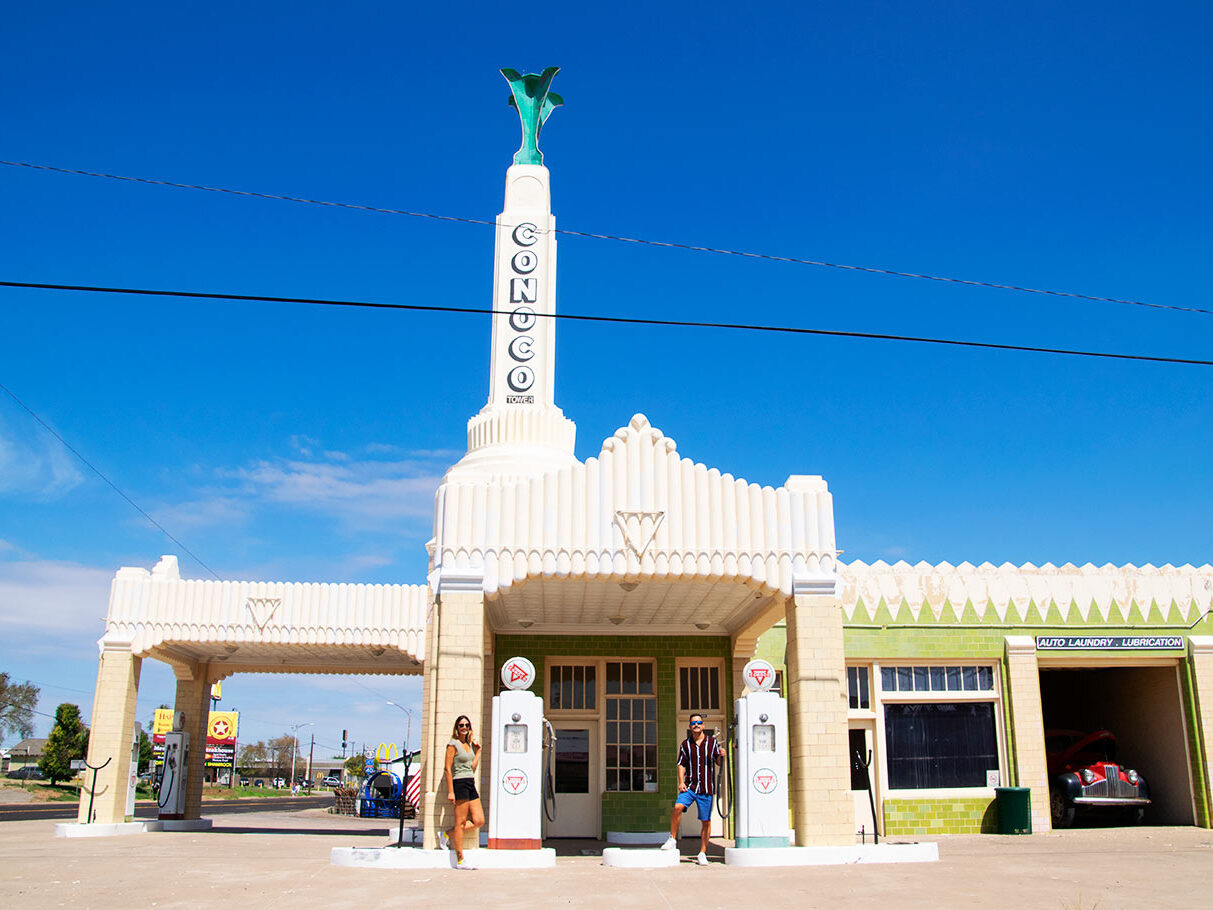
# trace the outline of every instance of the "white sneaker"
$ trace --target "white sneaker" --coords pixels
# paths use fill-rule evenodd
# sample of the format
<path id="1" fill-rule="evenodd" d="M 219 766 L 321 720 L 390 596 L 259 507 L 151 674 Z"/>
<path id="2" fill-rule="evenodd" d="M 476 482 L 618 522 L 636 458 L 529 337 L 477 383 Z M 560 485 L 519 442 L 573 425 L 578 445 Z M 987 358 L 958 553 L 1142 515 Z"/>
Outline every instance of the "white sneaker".
<path id="1" fill-rule="evenodd" d="M 440 830 L 438 833 L 439 842 L 442 849 L 450 849 L 449 836 L 445 830 Z"/>
<path id="2" fill-rule="evenodd" d="M 696 858 L 697 864 L 702 866 L 710 864 L 704 852 L 699 852 Z"/>
<path id="3" fill-rule="evenodd" d="M 670 836 L 661 846 L 661 850 L 677 850 L 677 843 L 674 837 Z"/>

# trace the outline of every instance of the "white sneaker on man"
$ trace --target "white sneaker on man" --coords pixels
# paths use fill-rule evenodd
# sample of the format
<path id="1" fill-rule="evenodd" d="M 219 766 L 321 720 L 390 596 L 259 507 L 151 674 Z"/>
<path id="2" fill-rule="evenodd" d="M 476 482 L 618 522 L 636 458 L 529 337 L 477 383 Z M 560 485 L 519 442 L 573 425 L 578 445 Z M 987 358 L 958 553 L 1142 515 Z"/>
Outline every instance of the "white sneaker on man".
<path id="1" fill-rule="evenodd" d="M 709 862 L 704 852 L 699 852 L 696 858 L 696 863 L 699 865 L 708 865 Z"/>
<path id="2" fill-rule="evenodd" d="M 677 850 L 677 843 L 674 837 L 670 835 L 661 846 L 661 850 Z"/>

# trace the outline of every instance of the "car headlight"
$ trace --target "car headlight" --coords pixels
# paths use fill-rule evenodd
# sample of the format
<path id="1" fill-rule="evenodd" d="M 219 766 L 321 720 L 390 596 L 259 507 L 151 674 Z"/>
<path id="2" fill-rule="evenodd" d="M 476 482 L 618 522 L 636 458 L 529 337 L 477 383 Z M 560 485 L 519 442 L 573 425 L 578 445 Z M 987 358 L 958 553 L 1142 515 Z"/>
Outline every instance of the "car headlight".
<path id="1" fill-rule="evenodd" d="M 1085 768 L 1080 771 L 1080 777 L 1083 783 L 1088 785 L 1094 782 L 1094 773 L 1089 769 Z"/>
<path id="2" fill-rule="evenodd" d="M 1138 783 L 1140 778 L 1138 773 L 1134 770 L 1126 770 L 1126 776 L 1129 782 L 1135 785 Z"/>

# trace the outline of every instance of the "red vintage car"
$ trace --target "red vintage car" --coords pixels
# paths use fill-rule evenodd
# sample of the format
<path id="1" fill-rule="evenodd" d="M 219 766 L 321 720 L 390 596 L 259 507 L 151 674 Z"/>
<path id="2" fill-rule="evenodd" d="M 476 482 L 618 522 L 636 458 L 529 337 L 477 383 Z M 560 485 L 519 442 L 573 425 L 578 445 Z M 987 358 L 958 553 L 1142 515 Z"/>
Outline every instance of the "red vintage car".
<path id="1" fill-rule="evenodd" d="M 1058 829 L 1070 826 L 1078 814 L 1116 816 L 1130 824 L 1140 824 L 1144 818 L 1146 808 L 1151 802 L 1147 782 L 1137 771 L 1123 767 L 1115 761 L 1117 743 L 1114 734 L 1104 729 L 1089 733 L 1067 730 L 1048 730 L 1045 735 L 1047 768 L 1050 779 L 1050 803 L 1053 826 Z"/>

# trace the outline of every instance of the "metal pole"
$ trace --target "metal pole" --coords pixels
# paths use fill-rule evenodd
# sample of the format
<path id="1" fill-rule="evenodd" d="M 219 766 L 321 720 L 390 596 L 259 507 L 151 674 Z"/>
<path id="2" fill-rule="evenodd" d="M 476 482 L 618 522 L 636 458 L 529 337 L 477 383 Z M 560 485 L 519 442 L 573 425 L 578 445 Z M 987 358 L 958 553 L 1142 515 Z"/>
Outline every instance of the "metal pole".
<path id="1" fill-rule="evenodd" d="M 293 736 L 290 778 L 288 782 L 288 789 L 293 791 L 295 771 L 295 755 L 297 751 L 297 734 L 298 724 L 293 729 Z"/>
<path id="2" fill-rule="evenodd" d="M 309 797 L 312 789 L 312 779 L 313 775 L 312 771 L 314 751 L 314 733 L 311 737 L 311 742 L 309 750 L 309 756 L 307 768 L 307 790 Z"/>

